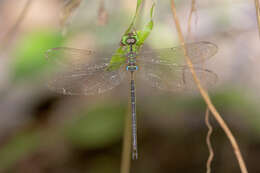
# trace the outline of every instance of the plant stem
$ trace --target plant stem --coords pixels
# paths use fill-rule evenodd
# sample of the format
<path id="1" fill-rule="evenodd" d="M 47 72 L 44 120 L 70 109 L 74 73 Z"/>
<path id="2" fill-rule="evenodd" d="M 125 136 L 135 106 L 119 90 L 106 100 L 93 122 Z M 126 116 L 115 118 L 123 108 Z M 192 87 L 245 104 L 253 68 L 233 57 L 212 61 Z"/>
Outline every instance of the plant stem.
<path id="1" fill-rule="evenodd" d="M 130 108 L 130 104 L 129 104 L 127 113 L 126 114 L 125 121 L 125 125 L 123 141 L 123 149 L 122 153 L 121 168 L 120 173 L 128 173 L 130 172 L 131 158 L 131 121 Z"/>
<path id="2" fill-rule="evenodd" d="M 177 15 L 174 0 L 171 0 L 171 8 L 174 20 L 178 34 L 179 39 L 181 43 L 185 57 L 185 60 L 192 74 L 194 80 L 198 88 L 200 93 L 207 105 L 209 109 L 214 116 L 217 121 L 226 134 L 231 143 L 232 146 L 237 159 L 242 173 L 248 173 L 246 166 L 241 153 L 238 145 L 235 138 L 232 133 L 231 131 L 221 116 L 216 109 L 211 100 L 207 92 L 201 85 L 200 81 L 197 76 L 194 69 L 192 62 L 187 53 L 187 50 L 182 32 Z"/>
<path id="3" fill-rule="evenodd" d="M 207 173 L 211 173 L 211 164 L 214 156 L 214 152 L 212 147 L 211 140 L 210 140 L 213 130 L 213 129 L 210 123 L 209 117 L 210 113 L 209 115 L 209 110 L 207 106 L 205 116 L 205 122 L 208 128 L 208 131 L 206 139 L 207 146 L 209 151 L 209 155 L 206 166 L 206 171 Z"/>
<path id="4" fill-rule="evenodd" d="M 259 0 L 255 0 L 256 16 L 258 26 L 259 36 L 260 38 L 260 9 Z"/>

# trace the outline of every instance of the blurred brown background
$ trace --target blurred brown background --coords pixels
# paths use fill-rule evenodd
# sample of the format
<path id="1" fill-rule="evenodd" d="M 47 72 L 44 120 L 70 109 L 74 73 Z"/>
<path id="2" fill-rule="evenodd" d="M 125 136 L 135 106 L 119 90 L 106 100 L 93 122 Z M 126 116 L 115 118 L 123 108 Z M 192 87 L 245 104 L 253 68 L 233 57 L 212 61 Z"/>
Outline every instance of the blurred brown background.
<path id="1" fill-rule="evenodd" d="M 98 96 L 62 96 L 47 89 L 44 75 L 48 67 L 43 53 L 50 48 L 61 46 L 102 51 L 99 45 L 118 45 L 121 37 L 130 22 L 136 6 L 136 2 L 132 0 L 82 0 L 80 6 L 70 15 L 64 6 L 71 1 L 59 0 L 43 0 L 31 1 L 24 17 L 17 25 L 17 21 L 28 0 L 0 0 L 0 7 L 0 172 L 34 173 L 79 172 L 89 172 L 100 173 L 119 172 L 120 168 L 124 122 L 124 118 L 127 113 L 128 101 L 128 84 L 127 80 L 115 89 Z M 207 68 L 215 72 L 218 76 L 218 82 L 210 91 L 213 102 L 220 113 L 229 125 L 238 142 L 250 173 L 260 172 L 259 160 L 260 148 L 260 124 L 259 93 L 260 85 L 259 74 L 260 52 L 255 9 L 253 1 L 231 0 L 216 0 L 208 1 L 196 0 L 197 11 L 193 14 L 190 37 L 186 37 L 187 42 L 204 40 L 214 43 L 218 46 L 218 53 L 207 62 Z M 140 82 L 137 86 L 138 141 L 139 143 L 140 159 L 132 162 L 131 172 L 148 172 L 152 173 L 163 172 L 205 172 L 208 152 L 205 140 L 207 132 L 207 128 L 204 122 L 205 110 L 205 104 L 198 93 L 169 93 L 156 90 Z M 178 45 L 178 41 L 170 8 L 170 1 L 157 1 L 154 18 L 155 25 L 151 34 L 145 43 L 149 48 L 163 48 Z M 212 172 L 222 172 L 235 173 L 240 171 L 232 148 L 224 133 L 215 120 L 211 117 L 214 129 L 212 140 L 215 156 L 212 165 Z M 182 1 L 177 2 L 177 9 L 185 35 L 187 35 L 188 17 L 191 6 L 191 0 Z M 152 1 L 146 0 L 143 7 L 142 16 L 138 22 L 138 26 L 142 27 L 148 20 Z"/>

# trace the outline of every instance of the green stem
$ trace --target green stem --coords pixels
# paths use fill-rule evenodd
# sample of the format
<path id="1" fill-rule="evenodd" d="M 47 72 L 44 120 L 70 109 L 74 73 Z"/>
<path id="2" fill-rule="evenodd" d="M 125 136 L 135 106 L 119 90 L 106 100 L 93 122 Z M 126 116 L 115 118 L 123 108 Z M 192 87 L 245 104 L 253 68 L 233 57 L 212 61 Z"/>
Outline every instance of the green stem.
<path id="1" fill-rule="evenodd" d="M 127 114 L 126 112 L 125 123 L 124 135 L 123 142 L 123 149 L 122 153 L 121 168 L 120 173 L 128 173 L 130 172 L 131 158 L 131 122 L 130 109 L 130 105 L 128 108 Z"/>

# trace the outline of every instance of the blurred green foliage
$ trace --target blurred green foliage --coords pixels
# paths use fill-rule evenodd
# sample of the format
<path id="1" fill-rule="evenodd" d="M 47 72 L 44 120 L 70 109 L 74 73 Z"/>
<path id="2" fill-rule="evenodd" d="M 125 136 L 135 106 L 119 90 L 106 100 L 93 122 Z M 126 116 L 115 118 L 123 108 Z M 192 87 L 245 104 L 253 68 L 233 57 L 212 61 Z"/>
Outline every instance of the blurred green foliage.
<path id="1" fill-rule="evenodd" d="M 68 140 L 72 142 L 73 146 L 78 147 L 94 149 L 104 147 L 118 140 L 118 135 L 121 136 L 122 129 L 118 127 L 122 127 L 123 123 L 122 119 L 125 114 L 125 107 L 108 105 L 107 106 L 99 106 L 86 113 L 86 116 L 83 116 L 72 123 L 71 126 L 66 128 L 66 135 Z M 160 116 L 160 118 L 169 118 L 165 116 L 174 116 L 174 119 L 182 123 L 186 120 L 187 116 L 183 116 L 186 115 L 191 116 L 191 123 L 195 118 L 203 119 L 206 106 L 204 102 L 199 95 L 193 96 L 188 95 L 188 96 L 177 97 L 167 96 L 163 98 L 156 97 L 157 99 L 151 97 L 145 104 L 151 105 L 148 107 L 142 105 L 137 109 L 142 112 L 138 114 L 142 116 L 148 115 L 148 118 L 151 112 Z M 230 125 L 236 127 L 236 123 L 245 120 L 250 128 L 254 129 L 259 127 L 259 121 L 255 121 L 259 118 L 259 111 L 256 111 L 257 105 L 252 104 L 248 96 L 244 95 L 240 90 L 230 89 L 226 89 L 218 92 L 211 97 L 218 110 L 223 114 L 223 118 L 227 120 Z M 178 131 L 173 127 L 167 132 L 167 137 L 171 138 L 171 134 L 177 134 L 181 136 L 186 131 Z M 101 161 L 97 161 L 96 165 L 104 162 Z M 165 104 L 158 104 L 158 102 L 162 102 Z M 238 114 L 233 114 L 234 110 Z M 234 124 L 230 120 L 234 119 Z M 100 167 L 100 171 L 105 170 Z M 148 141 L 142 141 L 143 144 Z M 195 127 L 192 125 L 191 129 Z M 143 139 L 145 139 L 144 134 L 143 135 Z M 227 142 L 226 138 L 223 139 Z M 258 128 L 258 134 L 260 131 Z M 103 105 L 103 103 L 99 104 Z"/>
<path id="2" fill-rule="evenodd" d="M 47 66 L 45 55 L 46 51 L 51 48 L 60 46 L 63 42 L 64 40 L 59 33 L 51 31 L 45 30 L 41 31 L 37 31 L 29 33 L 26 35 L 21 39 L 13 52 L 14 52 L 14 60 L 11 65 L 11 72 L 10 72 L 12 75 L 11 80 L 14 82 L 27 79 L 36 79 L 44 71 Z"/>
<path id="3" fill-rule="evenodd" d="M 112 157 L 109 157 L 107 156 L 102 155 L 98 157 L 92 161 L 89 165 L 90 165 L 88 171 L 88 172 L 101 173 L 112 173 L 119 172 L 118 162 Z M 100 166 L 100 163 L 102 163 L 102 166 Z"/>
<path id="4" fill-rule="evenodd" d="M 71 115 L 71 117 L 75 117 L 58 126 L 58 129 L 52 132 L 66 139 L 73 147 L 78 148 L 91 150 L 92 149 L 101 149 L 107 147 L 120 141 L 122 137 L 125 117 L 127 109 L 127 105 L 119 104 L 100 103 L 94 107 L 84 109 L 75 115 Z M 159 115 L 163 118 L 174 115 L 175 119 L 179 121 L 186 119 L 182 114 L 191 115 L 193 119 L 197 117 L 192 116 L 201 112 L 199 119 L 203 114 L 203 110 L 205 110 L 205 104 L 199 95 L 195 96 L 179 97 L 178 98 L 169 96 L 157 97 L 154 100 L 152 97 L 143 104 L 142 107 L 138 108 L 139 112 L 142 116 L 148 115 L 152 112 Z M 242 120 L 246 120 L 250 127 L 260 132 L 258 121 L 255 120 L 259 118 L 259 113 L 256 109 L 257 105 L 252 105 L 248 97 L 233 89 L 226 89 L 212 95 L 213 102 L 223 115 L 225 119 L 228 117 L 237 120 L 237 118 L 246 117 Z M 0 165 L 1 169 L 6 169 L 14 164 L 18 161 L 40 149 L 42 140 L 48 141 L 48 133 L 40 133 L 37 130 L 33 132 L 23 132 L 18 134 L 3 147 L 0 150 Z M 237 112 L 242 115 L 234 117 L 229 113 L 233 111 Z M 172 134 L 172 132 L 181 133 L 173 128 L 168 135 Z M 158 104 L 158 102 L 162 102 L 165 104 Z M 51 142 L 51 146 L 55 142 Z M 61 143 L 58 140 L 56 143 Z M 151 106 L 146 107 L 147 104 Z"/>
<path id="5" fill-rule="evenodd" d="M 70 142 L 75 148 L 94 149 L 105 147 L 109 145 L 117 142 L 121 139 L 123 132 L 124 123 L 124 119 L 126 112 L 126 106 L 121 104 L 118 105 L 114 104 L 102 104 L 92 109 L 86 109 L 82 110 L 79 116 L 75 115 L 72 117 L 80 117 L 73 120 L 58 127 L 55 127 L 56 131 L 52 131 L 52 134 L 42 133 L 38 130 L 30 131 L 25 131 L 18 134 L 13 137 L 4 147 L 0 148 L 0 171 L 7 169 L 20 160 L 33 153 L 42 146 L 42 144 L 46 145 L 46 142 L 42 141 L 48 141 L 50 137 L 52 139 L 51 146 L 54 142 L 52 137 L 57 135 L 62 136 Z M 58 140 L 57 143 L 61 143 Z M 59 140 L 60 138 L 55 139 Z"/>
<path id="6" fill-rule="evenodd" d="M 120 139 L 122 135 L 123 131 L 124 121 L 124 116 L 126 112 L 125 106 L 119 105 L 112 106 L 108 104 L 104 104 L 104 106 L 99 106 L 92 110 L 84 111 L 80 117 L 80 118 L 70 124 L 67 128 L 66 126 L 65 135 L 75 146 L 91 148 L 96 148 L 103 147 Z"/>
<path id="7" fill-rule="evenodd" d="M 17 134 L 13 139 L 8 142 L 8 144 L 1 148 L 0 153 L 0 171 L 1 171 L 11 166 L 22 158 L 36 150 L 40 143 L 40 136 L 37 132 L 33 132 L 29 131 L 31 132 L 26 132 Z"/>

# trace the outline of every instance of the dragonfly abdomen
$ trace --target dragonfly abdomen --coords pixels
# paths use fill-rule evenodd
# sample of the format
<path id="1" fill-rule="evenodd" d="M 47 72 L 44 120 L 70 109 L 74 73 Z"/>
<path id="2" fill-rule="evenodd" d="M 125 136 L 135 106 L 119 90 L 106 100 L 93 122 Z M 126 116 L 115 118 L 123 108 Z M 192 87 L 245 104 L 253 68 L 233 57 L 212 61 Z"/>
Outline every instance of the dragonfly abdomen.
<path id="1" fill-rule="evenodd" d="M 135 88 L 135 82 L 133 78 L 133 73 L 131 73 L 132 77 L 131 77 L 130 92 L 131 90 L 131 102 L 132 118 L 132 159 L 134 160 L 138 159 L 138 155 L 137 142 L 137 127 L 136 123 L 137 125 L 136 114 L 136 105 Z"/>

